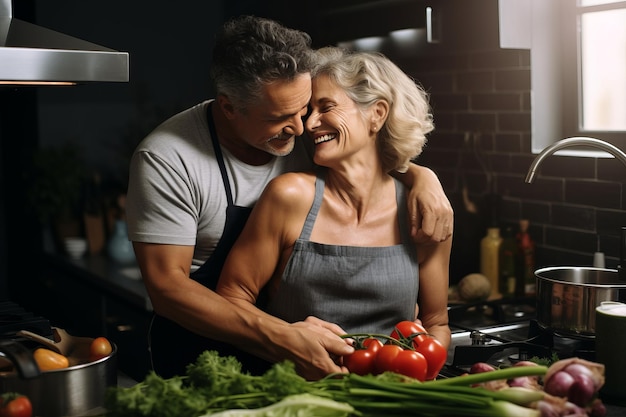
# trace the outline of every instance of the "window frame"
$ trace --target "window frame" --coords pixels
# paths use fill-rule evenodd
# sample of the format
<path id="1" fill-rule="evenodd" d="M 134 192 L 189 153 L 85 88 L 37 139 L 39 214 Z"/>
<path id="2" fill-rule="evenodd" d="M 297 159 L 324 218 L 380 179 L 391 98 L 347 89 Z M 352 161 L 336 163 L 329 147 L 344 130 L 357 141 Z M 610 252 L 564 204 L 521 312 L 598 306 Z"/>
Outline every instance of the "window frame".
<path id="1" fill-rule="evenodd" d="M 622 149 L 626 149 L 626 130 L 615 131 L 593 130 L 582 130 L 582 111 L 581 36 L 581 16 L 585 13 L 626 8 L 626 1 L 589 6 L 579 6 L 579 0 L 561 0 L 561 14 L 560 36 L 561 52 L 562 88 L 561 109 L 563 138 L 580 136 L 597 138 L 608 142 Z"/>

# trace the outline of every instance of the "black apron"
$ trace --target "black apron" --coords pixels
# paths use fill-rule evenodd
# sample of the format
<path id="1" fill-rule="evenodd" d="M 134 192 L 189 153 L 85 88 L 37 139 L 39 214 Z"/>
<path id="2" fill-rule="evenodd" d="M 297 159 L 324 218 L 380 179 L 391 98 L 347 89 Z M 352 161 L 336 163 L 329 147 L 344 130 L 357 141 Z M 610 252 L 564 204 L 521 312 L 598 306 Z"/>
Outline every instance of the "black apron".
<path id="1" fill-rule="evenodd" d="M 184 375 L 188 364 L 195 362 L 198 356 L 205 350 L 217 350 L 223 356 L 229 355 L 234 356 L 242 363 L 242 369 L 253 374 L 261 374 L 269 368 L 270 363 L 226 343 L 212 340 L 189 331 L 170 320 L 158 315 L 154 314 L 149 333 L 149 348 L 153 370 L 163 378 L 169 378 L 175 375 Z M 234 205 L 228 176 L 219 144 L 211 111 L 211 104 L 207 108 L 207 116 L 213 147 L 219 166 L 227 197 L 226 221 L 222 235 L 213 253 L 202 266 L 191 274 L 192 278 L 214 292 L 227 255 L 243 229 L 252 209 Z"/>

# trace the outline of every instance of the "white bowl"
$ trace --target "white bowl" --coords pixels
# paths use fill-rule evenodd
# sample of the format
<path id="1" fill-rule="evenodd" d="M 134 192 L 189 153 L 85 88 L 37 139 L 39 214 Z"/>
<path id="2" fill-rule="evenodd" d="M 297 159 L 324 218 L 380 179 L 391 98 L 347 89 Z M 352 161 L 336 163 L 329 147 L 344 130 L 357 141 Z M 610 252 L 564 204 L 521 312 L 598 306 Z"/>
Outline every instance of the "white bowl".
<path id="1" fill-rule="evenodd" d="M 86 239 L 77 237 L 70 237 L 64 239 L 64 244 L 66 252 L 69 256 L 75 259 L 78 259 L 84 256 L 88 248 Z"/>

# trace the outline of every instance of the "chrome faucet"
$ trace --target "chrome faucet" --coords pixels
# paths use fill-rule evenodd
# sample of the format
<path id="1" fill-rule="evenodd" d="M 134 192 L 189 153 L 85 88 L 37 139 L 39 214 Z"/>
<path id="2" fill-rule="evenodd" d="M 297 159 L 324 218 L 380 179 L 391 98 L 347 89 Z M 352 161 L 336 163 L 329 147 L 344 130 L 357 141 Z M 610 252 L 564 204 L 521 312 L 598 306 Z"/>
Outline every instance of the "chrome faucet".
<path id="1" fill-rule="evenodd" d="M 535 158 L 530 167 L 525 180 L 526 183 L 532 183 L 534 179 L 536 171 L 541 163 L 549 156 L 562 149 L 575 146 L 586 146 L 599 149 L 609 153 L 619 160 L 626 166 L 626 153 L 625 153 L 614 145 L 598 139 L 585 137 L 573 137 L 558 141 L 546 148 Z"/>
<path id="2" fill-rule="evenodd" d="M 558 141 L 546 148 L 535 158 L 530 167 L 525 180 L 526 183 L 532 183 L 534 179 L 536 171 L 544 160 L 555 152 L 564 148 L 575 146 L 586 146 L 599 149 L 609 153 L 619 160 L 626 166 L 626 153 L 610 143 L 597 139 L 585 137 L 573 137 Z M 622 227 L 620 239 L 620 265 L 617 267 L 620 280 L 626 280 L 626 227 Z"/>

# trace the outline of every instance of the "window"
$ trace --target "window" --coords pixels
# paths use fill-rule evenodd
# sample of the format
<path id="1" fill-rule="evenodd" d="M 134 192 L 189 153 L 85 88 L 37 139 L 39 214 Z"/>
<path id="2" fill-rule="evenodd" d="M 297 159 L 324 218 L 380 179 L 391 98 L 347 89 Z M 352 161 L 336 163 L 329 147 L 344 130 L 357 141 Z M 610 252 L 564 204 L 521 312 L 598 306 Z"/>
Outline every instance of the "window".
<path id="1" fill-rule="evenodd" d="M 563 75 L 563 129 L 566 136 L 589 136 L 608 141 L 624 149 L 626 145 L 626 1 L 608 0 L 569 0 L 562 3 L 569 9 L 563 12 L 561 44 L 564 55 L 561 68 Z"/>
<path id="2" fill-rule="evenodd" d="M 559 0 L 555 1 L 533 0 L 532 5 L 531 79 L 532 86 L 532 138 L 533 152 L 538 152 L 553 143 L 566 137 L 585 136 L 604 140 L 626 150 L 626 0 Z"/>

